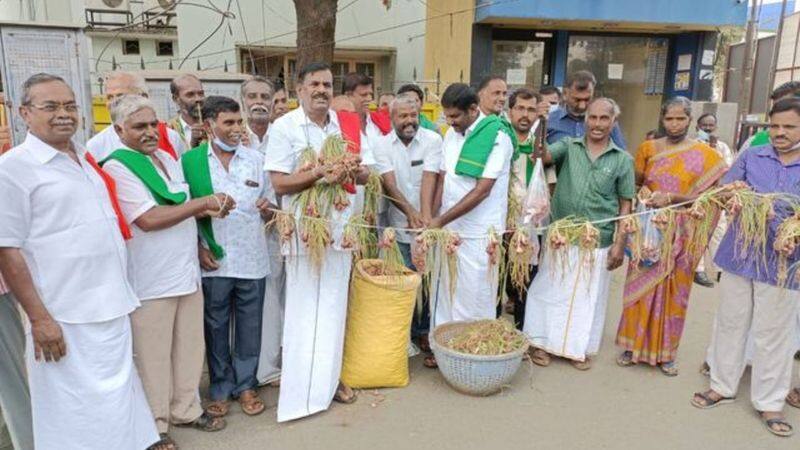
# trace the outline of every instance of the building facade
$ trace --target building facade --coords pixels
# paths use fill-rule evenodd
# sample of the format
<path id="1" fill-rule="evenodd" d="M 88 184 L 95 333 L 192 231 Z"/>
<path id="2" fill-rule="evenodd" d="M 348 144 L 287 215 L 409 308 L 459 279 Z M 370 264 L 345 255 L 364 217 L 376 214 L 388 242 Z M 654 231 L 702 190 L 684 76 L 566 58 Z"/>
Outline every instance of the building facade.
<path id="1" fill-rule="evenodd" d="M 615 98 L 621 105 L 623 131 L 631 145 L 638 143 L 646 131 L 656 127 L 660 105 L 666 98 L 681 95 L 700 101 L 711 100 L 718 29 L 745 26 L 748 6 L 744 0 L 527 0 L 504 2 L 481 0 L 440 0 L 434 5 L 428 2 L 425 62 L 425 78 L 434 92 L 441 92 L 447 84 L 459 81 L 474 82 L 491 73 L 506 76 L 510 88 L 525 86 L 536 89 L 544 85 L 562 86 L 568 73 L 578 70 L 591 70 L 598 79 L 597 94 Z"/>

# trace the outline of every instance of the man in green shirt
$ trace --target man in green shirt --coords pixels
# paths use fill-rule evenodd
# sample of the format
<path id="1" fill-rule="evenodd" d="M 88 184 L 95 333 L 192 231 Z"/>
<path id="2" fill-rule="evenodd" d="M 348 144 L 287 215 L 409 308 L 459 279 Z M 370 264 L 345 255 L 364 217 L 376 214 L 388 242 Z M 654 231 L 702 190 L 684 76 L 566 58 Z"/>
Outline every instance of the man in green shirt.
<path id="1" fill-rule="evenodd" d="M 598 352 L 603 329 L 611 272 L 623 264 L 625 236 L 620 233 L 615 235 L 616 222 L 595 223 L 600 233 L 598 249 L 588 258 L 576 246 L 567 246 L 565 261 L 560 261 L 546 243 L 539 269 L 528 292 L 524 330 L 534 347 L 532 358 L 537 365 L 548 366 L 552 354 L 569 359 L 578 370 L 588 370 L 591 366 L 590 357 Z M 632 157 L 613 142 L 610 137 L 619 115 L 619 107 L 612 99 L 598 98 L 590 103 L 585 117 L 587 134 L 577 139 L 569 137 L 549 145 L 542 156 L 545 165 L 555 165 L 559 177 L 551 204 L 551 213 L 553 222 L 570 215 L 592 221 L 599 221 L 630 213 L 635 190 L 635 181 Z"/>

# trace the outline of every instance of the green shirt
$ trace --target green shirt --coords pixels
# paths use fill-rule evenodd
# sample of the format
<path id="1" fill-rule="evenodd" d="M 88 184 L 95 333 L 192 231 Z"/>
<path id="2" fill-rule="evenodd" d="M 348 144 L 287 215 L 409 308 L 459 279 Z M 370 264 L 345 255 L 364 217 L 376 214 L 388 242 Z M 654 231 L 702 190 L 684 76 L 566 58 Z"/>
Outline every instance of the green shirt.
<path id="1" fill-rule="evenodd" d="M 557 220 L 572 215 L 592 221 L 618 216 L 620 199 L 633 199 L 635 195 L 635 176 L 632 156 L 610 140 L 607 148 L 596 160 L 592 161 L 583 137 L 579 138 L 568 137 L 548 146 L 556 167 L 558 179 L 551 205 L 552 220 Z M 607 222 L 596 225 L 601 234 L 600 247 L 606 247 L 612 244 L 615 227 L 615 222 Z"/>

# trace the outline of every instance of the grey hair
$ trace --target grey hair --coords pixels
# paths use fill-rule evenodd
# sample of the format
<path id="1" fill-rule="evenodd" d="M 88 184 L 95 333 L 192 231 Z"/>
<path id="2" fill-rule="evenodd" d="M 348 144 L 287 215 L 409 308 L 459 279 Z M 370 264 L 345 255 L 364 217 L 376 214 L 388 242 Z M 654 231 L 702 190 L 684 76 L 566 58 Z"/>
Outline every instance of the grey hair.
<path id="1" fill-rule="evenodd" d="M 273 82 L 266 78 L 262 76 L 258 75 L 253 75 L 241 83 L 240 92 L 242 99 L 244 99 L 246 89 L 249 84 L 259 82 L 257 83 L 262 83 L 267 84 L 272 94 L 276 93 L 275 92 L 275 87 Z"/>
<path id="2" fill-rule="evenodd" d="M 117 125 L 121 125 L 133 114 L 143 109 L 152 109 L 155 113 L 155 106 L 149 99 L 140 95 L 125 95 L 114 100 L 110 107 L 110 111 L 113 123 Z"/>
<path id="3" fill-rule="evenodd" d="M 109 80 L 121 78 L 129 78 L 132 82 L 134 90 L 134 94 L 147 96 L 150 93 L 145 80 L 140 74 L 134 72 L 118 71 L 113 71 L 105 74 L 104 81 L 106 84 Z"/>
<path id="4" fill-rule="evenodd" d="M 590 101 L 587 107 L 587 111 L 594 104 L 598 102 L 606 102 L 611 107 L 612 115 L 615 120 L 621 115 L 621 110 L 617 102 L 610 98 L 606 97 L 596 97 Z M 588 114 L 587 116 L 586 116 L 588 121 Z"/>
<path id="5" fill-rule="evenodd" d="M 36 85 L 55 81 L 59 81 L 69 86 L 63 78 L 59 76 L 47 73 L 37 73 L 26 79 L 22 86 L 22 92 L 20 102 L 21 105 L 29 105 L 31 102 L 30 90 Z"/>
<path id="6" fill-rule="evenodd" d="M 677 96 L 670 99 L 663 104 L 661 108 L 661 119 L 665 116 L 669 109 L 675 107 L 681 107 L 686 115 L 691 119 L 692 115 L 692 105 L 691 100 L 683 96 Z"/>
<path id="7" fill-rule="evenodd" d="M 389 108 L 390 114 L 394 113 L 395 109 L 401 106 L 411 106 L 417 109 L 417 102 L 415 98 L 411 95 L 407 94 L 402 94 L 395 97 L 389 104 Z"/>

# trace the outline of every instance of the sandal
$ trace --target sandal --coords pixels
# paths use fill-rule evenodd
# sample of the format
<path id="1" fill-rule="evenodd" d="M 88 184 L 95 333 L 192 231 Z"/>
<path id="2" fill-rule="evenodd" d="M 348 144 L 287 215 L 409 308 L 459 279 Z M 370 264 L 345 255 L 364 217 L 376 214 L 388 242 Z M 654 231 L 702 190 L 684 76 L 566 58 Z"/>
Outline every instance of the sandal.
<path id="1" fill-rule="evenodd" d="M 695 393 L 691 401 L 692 406 L 701 409 L 710 409 L 720 405 L 731 403 L 735 402 L 735 397 L 723 397 L 712 390 L 704 392 L 699 392 Z M 720 397 L 715 400 L 710 394 L 716 394 Z"/>
<path id="2" fill-rule="evenodd" d="M 788 437 L 793 435 L 793 427 L 787 422 L 785 418 L 779 417 L 768 419 L 765 416 L 763 412 L 759 412 L 760 416 L 764 424 L 771 433 L 777 436 L 784 437 Z M 785 428 L 787 429 L 781 429 L 781 427 Z"/>
<path id="3" fill-rule="evenodd" d="M 418 339 L 418 345 L 421 351 L 428 353 L 430 353 L 431 349 L 429 341 L 429 337 L 426 335 L 421 335 Z"/>
<path id="4" fill-rule="evenodd" d="M 626 367 L 631 366 L 635 364 L 632 360 L 633 356 L 632 352 L 628 351 L 623 351 L 617 358 L 616 362 L 618 366 L 622 367 Z"/>
<path id="5" fill-rule="evenodd" d="M 255 416 L 264 412 L 266 408 L 264 403 L 259 397 L 257 392 L 254 390 L 246 390 L 239 394 L 238 403 L 239 401 L 242 411 L 249 416 Z"/>
<path id="6" fill-rule="evenodd" d="M 215 432 L 220 431 L 226 428 L 227 422 L 221 417 L 214 417 L 207 412 L 203 412 L 200 417 L 191 422 L 183 424 L 176 424 L 180 427 L 188 427 L 205 432 Z"/>
<path id="7" fill-rule="evenodd" d="M 433 369 L 438 368 L 438 364 L 434 355 L 426 355 L 423 361 L 423 365 L 428 368 Z"/>
<path id="8" fill-rule="evenodd" d="M 216 400 L 218 401 L 213 401 L 207 405 L 205 413 L 209 416 L 213 418 L 219 418 L 223 417 L 227 415 L 229 411 L 229 402 L 226 400 Z"/>
<path id="9" fill-rule="evenodd" d="M 794 388 L 789 393 L 786 398 L 786 403 L 795 408 L 800 408 L 800 388 Z"/>
<path id="10" fill-rule="evenodd" d="M 148 447 L 147 446 L 147 450 L 177 450 L 178 448 L 174 441 L 171 439 L 167 433 L 159 433 L 160 440 Z"/>
<path id="11" fill-rule="evenodd" d="M 577 370 L 584 371 L 591 369 L 592 365 L 591 359 L 588 357 L 583 361 L 571 360 L 571 363 Z"/>
<path id="12" fill-rule="evenodd" d="M 660 364 L 659 367 L 663 374 L 669 377 L 676 377 L 679 373 L 677 365 L 674 361 L 670 362 L 665 362 Z"/>
<path id="13" fill-rule="evenodd" d="M 549 354 L 545 351 L 541 349 L 537 348 L 533 348 L 530 357 L 532 362 L 539 366 L 543 367 L 547 367 L 551 362 L 551 358 Z"/>
<path id="14" fill-rule="evenodd" d="M 354 403 L 357 399 L 357 393 L 349 387 L 340 382 L 340 383 L 333 400 L 339 403 L 346 404 L 350 404 Z"/>

